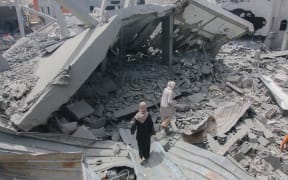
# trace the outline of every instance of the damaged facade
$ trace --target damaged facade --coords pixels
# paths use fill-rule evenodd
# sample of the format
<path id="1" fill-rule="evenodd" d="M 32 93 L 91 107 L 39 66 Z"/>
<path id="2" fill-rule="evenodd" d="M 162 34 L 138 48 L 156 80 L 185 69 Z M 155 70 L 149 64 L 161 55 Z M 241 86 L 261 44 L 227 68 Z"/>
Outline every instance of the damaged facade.
<path id="1" fill-rule="evenodd" d="M 149 0 L 145 2 L 132 0 L 112 1 L 103 1 L 92 7 L 75 0 L 51 0 L 49 8 L 55 13 L 52 18 L 47 12 L 37 14 L 48 21 L 44 27 L 20 39 L 4 53 L 0 60 L 0 118 L 1 122 L 0 137 L 1 149 L 0 170 L 5 178 L 20 178 L 30 173 L 30 178 L 43 179 L 45 173 L 56 179 L 63 179 L 69 170 L 70 179 L 100 179 L 104 177 L 110 179 L 124 177 L 128 179 L 272 179 L 287 179 L 287 152 L 281 153 L 279 148 L 282 138 L 288 131 L 285 113 L 288 107 L 287 100 L 287 55 L 286 51 L 270 53 L 262 42 L 247 40 L 233 40 L 258 29 L 250 23 L 214 3 L 204 0 Z M 135 136 L 130 134 L 130 119 L 138 109 L 138 102 L 146 100 L 157 134 L 152 138 L 151 155 L 145 166 L 141 165 Z M 171 123 L 169 133 L 165 134 L 160 130 L 161 121 L 159 107 L 162 90 L 170 79 L 176 81 L 175 98 L 176 117 Z M 62 15 L 63 8 L 68 9 L 72 14 Z M 21 168 L 25 165 L 27 171 L 20 171 L 15 174 L 17 168 Z M 51 175 L 56 166 L 60 167 L 58 173 Z M 37 164 L 48 169 L 39 171 Z M 56 160 L 61 165 L 49 163 Z"/>

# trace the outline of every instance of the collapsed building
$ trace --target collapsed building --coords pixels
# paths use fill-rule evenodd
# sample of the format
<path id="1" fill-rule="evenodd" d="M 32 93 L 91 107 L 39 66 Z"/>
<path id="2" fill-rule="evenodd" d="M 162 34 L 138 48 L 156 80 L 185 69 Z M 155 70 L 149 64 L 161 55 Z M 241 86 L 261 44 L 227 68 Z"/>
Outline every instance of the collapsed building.
<path id="1" fill-rule="evenodd" d="M 273 118 L 283 118 L 276 102 L 283 111 L 287 110 L 285 94 L 278 86 L 285 87 L 285 57 L 285 53 L 260 54 L 259 49 L 265 51 L 262 43 L 242 43 L 230 41 L 252 31 L 254 26 L 246 21 L 205 0 L 171 1 L 152 0 L 141 6 L 135 1 L 123 1 L 120 9 L 106 9 L 110 4 L 104 1 L 99 8 L 94 8 L 92 14 L 87 14 L 87 8 L 77 1 L 57 0 L 61 5 L 70 11 L 79 19 L 69 18 L 74 21 L 66 24 L 61 16 L 58 25 L 54 23 L 21 39 L 3 54 L 2 64 L 8 64 L 0 75 L 1 89 L 0 106 L 1 132 L 1 151 L 4 155 L 0 156 L 1 172 L 5 178 L 29 176 L 43 180 L 46 174 L 52 175 L 57 166 L 45 161 L 54 161 L 57 157 L 66 162 L 53 177 L 61 179 L 66 176 L 68 168 L 81 174 L 71 174 L 70 179 L 98 179 L 105 176 L 111 178 L 122 177 L 144 179 L 236 179 L 287 178 L 287 163 L 284 155 L 279 155 L 277 147 L 287 124 L 274 122 Z M 138 103 L 143 100 L 147 101 L 157 133 L 151 148 L 151 156 L 146 167 L 140 165 L 135 138 L 130 133 L 130 117 L 138 110 Z M 177 102 L 176 109 L 177 113 L 176 121 L 171 123 L 171 134 L 164 137 L 159 131 L 160 126 L 159 103 L 162 90 L 172 78 L 178 83 L 175 92 Z M 276 85 L 267 75 L 277 69 L 281 69 L 278 76 Z M 35 162 L 42 160 L 48 168 L 40 171 L 29 159 Z M 24 165 L 28 164 L 27 171 L 16 171 Z M 273 100 L 263 85 L 268 87 L 276 101 Z M 279 64 L 272 61 L 276 57 L 280 57 Z M 19 155 L 6 157 L 6 152 Z M 268 124 L 264 119 L 271 119 Z M 269 129 L 273 125 L 274 131 Z M 45 131 L 50 133 L 39 133 Z"/>
<path id="2" fill-rule="evenodd" d="M 239 18 L 231 14 L 227 15 L 224 20 L 222 17 L 227 12 L 216 6 L 218 9 L 209 8 L 210 18 L 204 20 L 190 18 L 194 16 L 201 18 L 198 14 L 207 11 L 202 9 L 206 2 L 195 2 L 193 1 L 182 10 L 183 15 L 179 14 L 179 18 L 175 17 L 175 24 L 174 26 L 173 19 L 174 13 L 179 13 L 181 5 L 174 5 L 174 4 L 163 6 L 152 4 L 124 8 L 118 11 L 112 12 L 107 22 L 96 28 L 92 28 L 85 30 L 76 37 L 67 40 L 52 54 L 39 60 L 38 67 L 36 71 L 38 79 L 33 87 L 30 87 L 29 93 L 25 92 L 26 94 L 23 106 L 18 108 L 17 112 L 11 115 L 11 121 L 19 128 L 25 130 L 30 130 L 31 128 L 45 123 L 52 112 L 56 111 L 59 107 L 68 101 L 70 97 L 74 95 L 84 82 L 99 65 L 104 66 L 106 62 L 101 62 L 109 60 L 106 55 L 109 48 L 115 52 L 114 49 L 118 49 L 120 57 L 130 52 L 141 50 L 142 46 L 147 46 L 154 47 L 156 52 L 159 47 L 159 40 L 163 39 L 163 58 L 168 65 L 172 65 L 172 48 L 188 50 L 198 45 L 204 51 L 212 47 L 214 42 L 216 47 L 220 46 L 229 40 L 253 30 L 250 24 Z M 100 23 L 87 14 L 77 14 L 77 12 L 81 12 L 84 7 L 72 5 L 68 2 L 60 1 L 65 5 L 71 9 L 72 13 L 75 12 L 76 16 L 90 27 L 95 26 Z M 163 32 L 159 36 L 159 23 L 161 19 Z M 173 29 L 175 27 L 175 40 L 174 47 L 172 41 Z M 149 41 L 149 36 L 153 31 L 155 37 Z M 95 58 L 91 58 L 97 49 L 99 52 Z M 204 25 L 195 25 L 200 22 L 204 23 Z M 138 19 L 142 19 L 141 23 L 137 23 Z M 76 75 L 73 79 L 73 71 Z M 189 25 L 193 27 L 192 30 Z M 145 44 L 146 40 L 148 44 Z"/>
<path id="3" fill-rule="evenodd" d="M 288 3 L 285 1 L 278 1 L 274 0 L 268 1 L 264 1 L 261 5 L 256 1 L 252 0 L 250 1 L 219 1 L 219 2 L 223 8 L 228 10 L 237 15 L 245 19 L 253 24 L 255 31 L 255 35 L 259 36 L 266 37 L 266 41 L 265 42 L 266 46 L 272 49 L 277 50 L 287 50 L 287 17 L 288 15 L 286 10 L 288 7 Z M 262 10 L 265 9 L 265 11 Z"/>

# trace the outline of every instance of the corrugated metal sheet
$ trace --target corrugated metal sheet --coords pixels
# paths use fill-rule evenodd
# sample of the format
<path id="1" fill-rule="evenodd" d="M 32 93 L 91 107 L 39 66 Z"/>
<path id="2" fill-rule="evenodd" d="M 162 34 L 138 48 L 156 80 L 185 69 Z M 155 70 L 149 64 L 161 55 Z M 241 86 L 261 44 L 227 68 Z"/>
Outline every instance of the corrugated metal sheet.
<path id="1" fill-rule="evenodd" d="M 129 154 L 131 158 L 134 168 L 137 179 L 143 180 L 158 179 L 173 180 L 177 179 L 178 180 L 182 180 L 186 179 L 184 175 L 176 165 L 166 157 L 163 149 L 161 145 L 157 142 L 152 143 L 151 146 L 151 151 L 150 156 L 146 164 L 141 165 L 141 161 L 142 161 L 139 157 L 139 156 L 136 139 L 135 136 L 132 136 L 129 129 L 120 129 L 119 132 L 121 137 L 126 144 L 130 147 L 129 150 Z"/>
<path id="2" fill-rule="evenodd" d="M 237 180 L 242 179 L 249 180 L 254 178 L 250 176 L 242 169 L 238 165 L 224 157 L 211 152 L 207 150 L 202 149 L 190 144 L 183 142 L 178 142 L 175 146 L 169 150 L 166 154 L 174 163 L 176 163 L 179 168 L 183 170 L 184 173 L 188 179 L 215 179 L 220 180 L 218 179 Z"/>
<path id="3" fill-rule="evenodd" d="M 17 133 L 6 129 L 0 128 L 0 154 L 31 154 L 56 153 L 60 152 L 63 153 L 68 153 L 72 152 L 77 153 L 83 153 L 85 163 L 87 160 L 88 168 L 97 173 L 114 167 L 124 166 L 129 167 L 133 167 L 130 160 L 128 158 L 128 152 L 125 145 L 120 142 L 106 141 L 102 141 L 79 138 L 77 138 L 65 135 L 57 134 L 28 133 Z M 114 148 L 117 146 L 119 148 L 119 152 L 115 152 Z M 111 161 L 108 161 L 110 157 Z"/>
<path id="4" fill-rule="evenodd" d="M 52 154 L 36 155 L 29 155 L 25 154 L 19 155 L 0 155 L 0 178 L 11 179 L 32 180 L 61 180 L 65 179 L 74 180 L 87 180 L 86 172 L 84 174 L 82 161 L 83 157 L 81 153 L 54 153 Z M 95 173 L 93 180 L 99 179 Z"/>

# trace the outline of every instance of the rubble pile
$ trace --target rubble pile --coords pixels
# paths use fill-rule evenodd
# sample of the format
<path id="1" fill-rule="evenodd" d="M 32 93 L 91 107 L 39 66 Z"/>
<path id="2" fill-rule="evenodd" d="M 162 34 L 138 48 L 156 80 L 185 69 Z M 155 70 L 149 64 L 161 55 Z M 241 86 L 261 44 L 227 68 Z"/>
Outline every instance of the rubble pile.
<path id="1" fill-rule="evenodd" d="M 283 137 L 287 132 L 287 122 L 285 117 L 272 96 L 259 78 L 260 74 L 270 76 L 283 90 L 287 92 L 287 82 L 288 78 L 280 78 L 287 76 L 286 57 L 264 59 L 256 58 L 260 51 L 266 51 L 261 43 L 250 41 L 237 41 L 226 44 L 218 54 L 216 59 L 222 59 L 226 67 L 223 77 L 223 81 L 212 85 L 208 87 L 205 96 L 207 100 L 196 102 L 199 107 L 192 116 L 197 117 L 197 114 L 203 114 L 203 110 L 212 117 L 219 116 L 226 122 L 220 126 L 216 118 L 217 127 L 217 131 L 223 129 L 223 126 L 234 126 L 230 124 L 235 115 L 240 114 L 240 109 L 226 108 L 226 112 L 217 115 L 217 110 L 231 102 L 243 104 L 250 102 L 251 104 L 246 113 L 244 112 L 237 124 L 226 133 L 217 132 L 215 139 L 208 138 L 208 145 L 209 149 L 222 155 L 230 154 L 237 161 L 252 175 L 258 178 L 263 177 L 273 177 L 277 179 L 287 178 L 287 161 L 285 157 L 288 153 L 281 153 L 279 147 Z M 210 108 L 218 109 L 214 111 Z M 195 97 L 202 97 L 198 95 Z"/>
<path id="2" fill-rule="evenodd" d="M 48 33 L 38 33 L 36 32 L 22 38 L 8 50 L 4 52 L 3 57 L 6 59 L 10 66 L 10 69 L 6 71 L 0 73 L 0 81 L 1 85 L 0 90 L 0 94 L 1 114 L 6 115 L 8 119 L 13 114 L 18 111 L 19 111 L 19 107 L 23 107 L 25 103 L 24 98 L 32 88 L 35 84 L 38 78 L 34 74 L 34 69 L 37 61 L 37 57 L 43 55 L 43 50 L 47 44 L 55 40 L 55 38 L 48 38 Z"/>
<path id="3" fill-rule="evenodd" d="M 94 108 L 94 113 L 86 108 L 87 115 L 77 118 L 78 125 L 84 123 L 97 138 L 106 139 L 120 140 L 118 129 L 131 127 L 129 121 L 132 115 L 137 111 L 139 102 L 143 100 L 147 101 L 152 116 L 155 123 L 156 137 L 167 150 L 180 140 L 188 141 L 194 144 L 198 144 L 220 155 L 230 155 L 254 177 L 272 177 L 277 178 L 286 177 L 287 171 L 287 161 L 284 154 L 280 152 L 279 147 L 282 137 L 288 132 L 286 119 L 273 97 L 261 80 L 260 75 L 270 76 L 285 92 L 287 87 L 287 79 L 280 77 L 285 77 L 287 73 L 285 62 L 286 58 L 281 57 L 265 59 L 260 59 L 259 53 L 268 53 L 261 42 L 244 41 L 240 40 L 231 42 L 222 47 L 221 51 L 214 58 L 199 52 L 174 57 L 174 65 L 170 68 L 160 63 L 159 59 L 151 59 L 122 62 L 111 60 L 104 75 L 100 70 L 95 71 L 86 82 L 62 109 L 86 100 L 87 104 Z M 175 80 L 177 84 L 175 89 L 176 111 L 176 119 L 171 122 L 170 132 L 164 136 L 160 130 L 160 124 L 159 103 L 162 91 L 169 80 Z M 54 117 L 67 119 L 64 124 L 69 124 L 71 119 L 60 110 Z M 277 76 L 270 75 L 277 71 Z M 73 127 L 73 133 L 76 129 L 74 122 Z"/>
<path id="4" fill-rule="evenodd" d="M 47 33 L 43 33 L 35 32 L 24 37 L 19 40 L 8 50 L 3 53 L 3 57 L 7 59 L 10 63 L 21 63 L 24 61 L 30 60 L 36 57 L 37 56 L 41 56 L 42 54 L 41 52 L 45 46 L 45 44 L 51 43 L 52 42 L 57 40 L 54 38 L 49 38 Z"/>
<path id="5" fill-rule="evenodd" d="M 25 98 L 27 94 L 31 91 L 35 84 L 38 79 L 34 74 L 37 64 L 39 57 L 43 56 L 48 55 L 56 49 L 62 44 L 65 39 L 61 39 L 61 34 L 59 28 L 57 24 L 51 24 L 42 31 L 32 33 L 20 39 L 6 51 L 2 55 L 5 60 L 9 65 L 8 69 L 0 73 L 0 109 L 1 119 L 5 122 L 2 118 L 9 120 L 11 115 L 19 111 L 23 110 L 19 107 L 25 107 Z M 66 18 L 71 35 L 79 34 L 84 28 L 77 18 L 68 16 Z M 49 49 L 49 47 L 53 47 L 52 50 Z M 58 45 L 54 48 L 55 44 Z"/>
<path id="6" fill-rule="evenodd" d="M 102 119 L 106 121 L 118 121 L 122 119 L 127 119 L 126 117 L 137 111 L 138 103 L 143 100 L 147 101 L 151 107 L 156 105 L 158 107 L 161 97 L 161 93 L 166 86 L 168 81 L 172 79 L 177 81 L 177 85 L 176 96 L 180 97 L 183 95 L 188 96 L 201 91 L 205 91 L 205 88 L 214 81 L 221 78 L 221 75 L 224 70 L 223 64 L 211 58 L 208 58 L 198 52 L 193 55 L 182 57 L 177 57 L 177 60 L 170 70 L 168 66 L 160 64 L 160 61 L 155 59 L 120 63 L 114 62 L 109 66 L 106 73 L 102 75 L 99 71 L 95 71 L 82 87 L 78 91 L 65 106 L 69 106 L 69 104 L 74 103 L 83 99 L 95 109 L 95 112 L 86 118 L 92 120 Z M 160 120 L 159 110 L 152 108 L 155 113 L 155 119 Z M 193 107 L 187 106 L 188 107 L 183 107 L 181 111 L 188 110 Z M 192 95 L 191 100 L 195 102 Z M 178 109 L 181 109 L 180 104 Z"/>

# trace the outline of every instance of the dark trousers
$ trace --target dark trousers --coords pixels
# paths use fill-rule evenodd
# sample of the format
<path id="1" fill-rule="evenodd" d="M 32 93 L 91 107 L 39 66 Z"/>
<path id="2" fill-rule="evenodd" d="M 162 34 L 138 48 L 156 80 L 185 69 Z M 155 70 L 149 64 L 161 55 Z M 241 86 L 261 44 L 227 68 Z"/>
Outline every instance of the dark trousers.
<path id="1" fill-rule="evenodd" d="M 141 140 L 137 139 L 137 142 L 139 151 L 139 155 L 142 160 L 143 156 L 145 159 L 148 159 L 150 154 L 150 148 L 151 140 L 152 139 L 148 138 L 144 140 L 142 138 Z"/>

